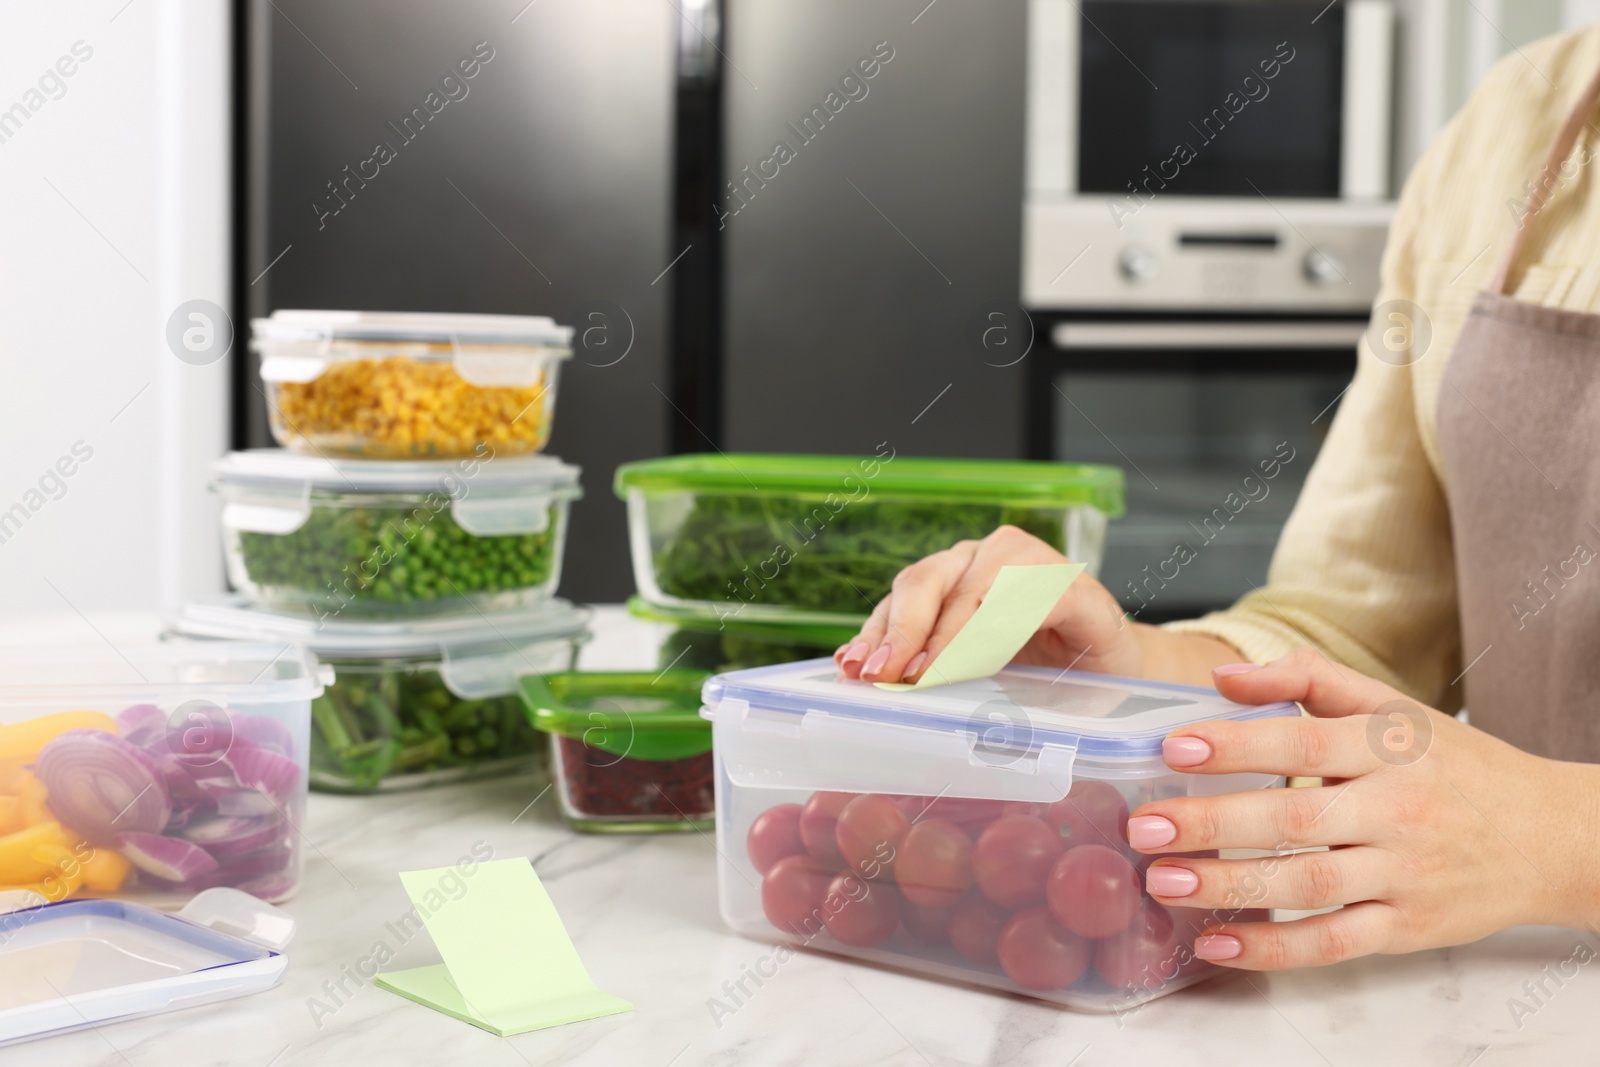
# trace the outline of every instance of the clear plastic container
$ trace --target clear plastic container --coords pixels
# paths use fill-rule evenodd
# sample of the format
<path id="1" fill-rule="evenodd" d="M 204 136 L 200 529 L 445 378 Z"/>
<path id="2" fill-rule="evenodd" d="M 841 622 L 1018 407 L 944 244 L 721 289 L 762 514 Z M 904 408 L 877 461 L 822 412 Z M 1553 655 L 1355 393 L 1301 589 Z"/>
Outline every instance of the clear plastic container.
<path id="1" fill-rule="evenodd" d="M 1096 572 L 1102 555 L 1107 520 L 1123 512 L 1123 478 L 1119 469 L 1097 466 L 898 457 L 881 452 L 873 457 L 695 454 L 631 463 L 618 468 L 614 488 L 628 505 L 631 551 L 637 587 L 646 601 L 668 607 L 697 606 L 725 619 L 841 625 L 857 624 L 886 593 L 900 568 L 964 539 L 978 539 L 1008 523 L 1035 534 Z"/>
<path id="2" fill-rule="evenodd" d="M 558 585 L 570 502 L 580 496 L 579 469 L 550 457 L 483 457 L 450 461 L 333 460 L 272 449 L 232 452 L 216 463 L 213 487 L 222 499 L 221 521 L 230 583 L 256 602 L 277 609 L 360 618 L 468 609 L 496 610 L 537 604 L 553 595 Z"/>
<path id="3" fill-rule="evenodd" d="M 579 672 L 524 676 L 519 687 L 527 716 L 539 731 L 550 734 L 551 777 L 562 815 L 573 829 L 590 832 L 666 832 L 710 829 L 714 820 L 712 743 L 710 726 L 699 716 L 699 693 L 710 676 L 702 671 L 676 669 L 659 672 Z"/>
<path id="4" fill-rule="evenodd" d="M 161 904 L 181 902 L 201 890 L 227 885 L 272 902 L 292 896 L 301 879 L 310 705 L 334 679 L 332 670 L 296 645 L 219 642 L 175 642 L 149 648 L 91 646 L 17 648 L 0 653 L 0 889 L 31 889 L 50 901 L 83 896 L 139 896 Z"/>
<path id="5" fill-rule="evenodd" d="M 784 624 L 737 618 L 719 619 L 716 612 L 703 608 L 654 605 L 635 595 L 628 600 L 630 614 L 644 621 L 676 625 L 676 629 L 667 635 L 659 651 L 660 668 L 678 667 L 720 672 L 799 661 L 829 654 L 858 632 L 856 627 L 825 624 Z"/>
<path id="6" fill-rule="evenodd" d="M 551 433 L 559 364 L 571 355 L 572 330 L 540 316 L 280 310 L 269 318 L 253 320 L 252 348 L 258 353 L 272 431 L 279 444 L 297 452 L 379 458 L 470 457 L 486 447 L 504 455 L 535 453 L 545 447 Z"/>
<path id="7" fill-rule="evenodd" d="M 515 690 L 518 676 L 529 671 L 558 672 L 571 670 L 589 634 L 589 611 L 556 599 L 535 608 L 485 615 L 474 613 L 399 621 L 318 620 L 256 609 L 236 597 L 190 603 L 172 626 L 173 632 L 187 636 L 268 640 L 305 645 L 337 670 L 336 680 L 312 704 L 310 783 L 315 790 L 350 793 L 402 790 L 449 782 L 541 770 L 545 738 L 530 726 Z"/>
<path id="8" fill-rule="evenodd" d="M 1164 908 L 1142 893 L 1147 858 L 1129 849 L 1124 835 L 1128 809 L 1156 799 L 1267 788 L 1283 780 L 1256 774 L 1201 776 L 1172 772 L 1160 759 L 1161 738 L 1180 725 L 1216 718 L 1243 719 L 1298 715 L 1294 704 L 1249 707 L 1230 703 L 1213 691 L 1048 669 L 1010 667 L 988 679 L 916 691 L 891 692 L 839 677 L 831 661 L 822 660 L 718 675 L 705 686 L 703 715 L 714 721 L 720 905 L 725 922 L 739 932 L 1096 1011 L 1117 1012 L 1200 980 L 1217 969 L 1192 957 L 1193 937 L 1215 922 L 1266 918 L 1260 908 L 1224 912 Z"/>

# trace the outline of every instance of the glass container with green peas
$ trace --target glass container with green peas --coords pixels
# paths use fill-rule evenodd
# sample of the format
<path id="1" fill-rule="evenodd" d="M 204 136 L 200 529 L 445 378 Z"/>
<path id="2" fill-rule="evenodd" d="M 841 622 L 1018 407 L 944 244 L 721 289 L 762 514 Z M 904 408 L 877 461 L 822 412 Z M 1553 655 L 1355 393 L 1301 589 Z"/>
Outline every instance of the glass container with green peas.
<path id="1" fill-rule="evenodd" d="M 577 468 L 550 457 L 498 457 L 487 448 L 477 456 L 456 460 L 410 462 L 330 459 L 263 449 L 232 453 L 217 463 L 214 487 L 223 499 L 222 522 L 230 581 L 254 601 L 273 608 L 348 618 L 369 618 L 477 608 L 496 609 L 535 604 L 552 596 L 558 583 L 569 504 L 580 495 Z"/>
<path id="2" fill-rule="evenodd" d="M 355 793 L 399 790 L 488 775 L 537 772 L 543 766 L 544 738 L 529 725 L 514 687 L 519 674 L 570 671 L 588 634 L 589 611 L 555 599 L 535 608 L 480 615 L 433 616 L 401 622 L 316 619 L 250 607 L 237 597 L 189 604 L 173 629 L 185 635 L 305 644 L 334 666 L 337 679 L 312 705 L 310 784 L 316 790 Z"/>

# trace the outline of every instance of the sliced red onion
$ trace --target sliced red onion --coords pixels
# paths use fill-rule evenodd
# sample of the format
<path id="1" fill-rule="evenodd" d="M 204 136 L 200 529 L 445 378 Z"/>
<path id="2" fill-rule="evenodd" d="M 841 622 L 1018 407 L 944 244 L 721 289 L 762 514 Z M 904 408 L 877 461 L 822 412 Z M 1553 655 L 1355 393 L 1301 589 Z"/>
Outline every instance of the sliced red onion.
<path id="1" fill-rule="evenodd" d="M 280 902 L 293 895 L 298 886 L 299 878 L 291 870 L 279 873 L 266 875 L 240 884 L 238 888 L 268 903 Z"/>
<path id="2" fill-rule="evenodd" d="M 281 721 L 265 715 L 230 714 L 236 744 L 241 739 L 249 742 L 256 747 L 266 749 L 286 757 L 291 756 L 293 745 L 288 727 Z"/>
<path id="3" fill-rule="evenodd" d="M 240 881 L 284 871 L 290 866 L 293 858 L 293 851 L 287 844 L 276 847 L 219 859 L 219 868 L 214 876 L 227 876 L 228 880 L 226 884 L 235 885 Z"/>
<path id="4" fill-rule="evenodd" d="M 180 883 L 189 883 L 216 870 L 218 865 L 216 859 L 202 848 L 189 842 L 152 833 L 135 832 L 117 834 L 113 842 L 114 847 L 139 869 L 164 881 Z"/>
<path id="5" fill-rule="evenodd" d="M 241 818 L 270 817 L 282 817 L 286 812 L 269 795 L 257 789 L 243 789 L 233 783 L 212 792 L 208 797 L 208 801 L 218 816 Z"/>
<path id="6" fill-rule="evenodd" d="M 199 822 L 186 828 L 181 837 L 204 848 L 217 858 L 256 851 L 284 838 L 286 830 L 282 817 L 275 814 L 263 817 L 218 817 Z"/>
<path id="7" fill-rule="evenodd" d="M 203 798 L 188 799 L 181 802 L 175 797 L 173 812 L 163 830 L 166 834 L 180 834 L 187 827 L 213 817 L 216 813 L 216 802 Z"/>
<path id="8" fill-rule="evenodd" d="M 120 736 L 131 743 L 146 748 L 164 740 L 168 723 L 167 716 L 154 704 L 141 704 L 128 707 L 116 716 Z"/>
<path id="9" fill-rule="evenodd" d="M 42 747 L 34 769 L 47 790 L 49 807 L 62 823 L 95 844 L 105 844 L 121 833 L 156 833 L 164 828 L 172 812 L 171 799 L 164 775 L 154 759 L 133 743 L 100 730 L 72 730 L 59 735 Z"/>
<path id="10" fill-rule="evenodd" d="M 225 759 L 234 770 L 239 787 L 260 791 L 280 807 L 288 802 L 300 782 L 300 767 L 294 760 L 270 751 L 254 747 L 230 753 Z"/>

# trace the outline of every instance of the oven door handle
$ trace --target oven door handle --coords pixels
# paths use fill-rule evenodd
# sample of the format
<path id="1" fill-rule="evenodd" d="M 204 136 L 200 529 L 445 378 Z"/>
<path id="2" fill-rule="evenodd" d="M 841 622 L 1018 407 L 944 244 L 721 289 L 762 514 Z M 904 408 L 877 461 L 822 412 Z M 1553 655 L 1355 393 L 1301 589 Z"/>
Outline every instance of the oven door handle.
<path id="1" fill-rule="evenodd" d="M 1050 334 L 1055 347 L 1065 350 L 1095 350 L 1298 349 L 1309 350 L 1354 349 L 1367 327 L 1366 320 L 1341 319 L 1291 322 L 1226 322 L 1204 321 L 1121 322 L 1074 321 L 1057 323 Z"/>

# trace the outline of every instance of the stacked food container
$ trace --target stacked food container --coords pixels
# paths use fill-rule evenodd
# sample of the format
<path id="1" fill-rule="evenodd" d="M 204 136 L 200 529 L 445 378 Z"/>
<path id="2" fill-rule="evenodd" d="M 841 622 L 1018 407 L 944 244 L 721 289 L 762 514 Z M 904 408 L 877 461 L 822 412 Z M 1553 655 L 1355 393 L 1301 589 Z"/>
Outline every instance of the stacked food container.
<path id="1" fill-rule="evenodd" d="M 336 668 L 336 678 L 311 706 L 309 773 L 312 788 L 345 792 L 391 790 L 537 768 L 544 741 L 524 717 L 515 690 L 519 674 L 570 670 L 588 633 L 588 612 L 556 597 L 571 502 L 581 496 L 577 468 L 540 453 L 550 438 L 559 364 L 570 356 L 571 330 L 546 318 L 485 315 L 280 311 L 252 325 L 276 448 L 234 452 L 214 466 L 228 572 L 236 595 L 189 604 L 172 629 L 181 636 L 270 642 L 307 648 Z"/>
<path id="2" fill-rule="evenodd" d="M 1006 523 L 1018 525 L 1094 569 L 1100 560 L 1107 519 L 1122 512 L 1122 475 L 1112 467 L 899 458 L 886 446 L 870 457 L 693 454 L 625 465 L 617 471 L 616 491 L 627 502 L 632 560 L 639 593 L 629 603 L 635 616 L 676 627 L 660 649 L 660 676 L 550 678 L 522 690 L 537 727 L 561 735 L 552 752 L 564 812 L 582 829 L 699 829 L 714 820 L 711 730 L 699 713 L 701 684 L 714 672 L 789 663 L 830 654 L 855 633 L 902 567 L 964 539 L 981 538 Z"/>

